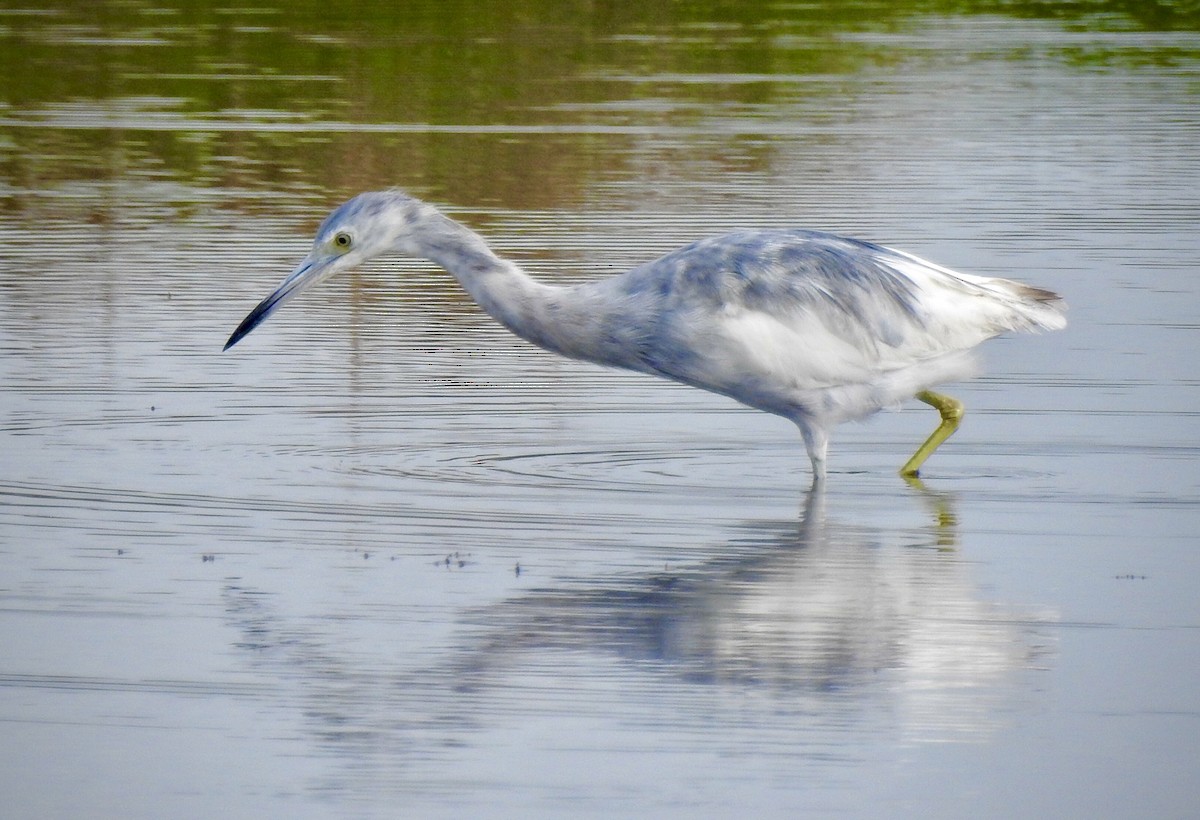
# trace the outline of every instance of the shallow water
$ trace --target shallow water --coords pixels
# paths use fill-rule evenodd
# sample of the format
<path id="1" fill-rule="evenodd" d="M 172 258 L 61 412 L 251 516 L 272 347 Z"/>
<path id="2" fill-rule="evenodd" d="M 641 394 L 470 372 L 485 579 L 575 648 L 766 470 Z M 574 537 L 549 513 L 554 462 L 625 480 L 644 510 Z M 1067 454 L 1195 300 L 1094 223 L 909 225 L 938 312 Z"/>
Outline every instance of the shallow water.
<path id="1" fill-rule="evenodd" d="M 1006 16 L 1004 4 L 816 5 L 736 11 L 686 4 L 598 10 L 530 3 L 328 16 L 321 10 L 124 5 L 0 10 L 0 453 L 0 813 L 7 817 L 292 816 L 1186 816 L 1194 810 L 1200 712 L 1198 387 L 1200 63 L 1195 19 L 1168 12 L 1136 19 L 1102 5 L 1039 4 L 1046 18 Z M 746 225 L 793 225 L 850 232 L 977 273 L 1011 276 L 1063 292 L 1072 307 L 1066 332 L 989 342 L 985 377 L 949 389 L 968 404 L 965 426 L 928 463 L 924 488 L 906 486 L 894 472 L 934 423 L 916 404 L 836 432 L 827 494 L 808 498 L 808 462 L 792 425 L 697 391 L 554 358 L 504 334 L 431 265 L 385 260 L 323 286 L 222 355 L 227 333 L 296 263 L 325 210 L 356 191 L 391 184 L 436 201 L 547 281 L 570 281 L 622 270 L 696 237 Z"/>

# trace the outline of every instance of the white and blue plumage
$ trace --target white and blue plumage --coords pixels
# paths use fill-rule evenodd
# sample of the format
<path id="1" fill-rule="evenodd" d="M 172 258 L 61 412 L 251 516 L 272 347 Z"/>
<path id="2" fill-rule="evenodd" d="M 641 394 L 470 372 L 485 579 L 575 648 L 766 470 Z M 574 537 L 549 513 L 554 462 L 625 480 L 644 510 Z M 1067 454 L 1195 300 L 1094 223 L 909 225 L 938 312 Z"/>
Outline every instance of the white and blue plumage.
<path id="1" fill-rule="evenodd" d="M 900 471 L 912 477 L 936 447 L 956 429 L 963 405 L 930 389 L 936 385 L 972 376 L 977 368 L 971 350 L 982 341 L 1004 332 L 1064 328 L 1064 307 L 1057 294 L 1008 280 L 961 274 L 904 253 L 857 240 L 805 230 L 747 230 L 696 242 L 621 275 L 572 286 L 553 286 L 533 280 L 516 265 L 495 255 L 481 237 L 423 202 L 397 191 L 363 193 L 334 210 L 320 226 L 311 252 L 285 281 L 247 316 L 225 344 L 228 350 L 291 297 L 339 272 L 387 252 L 427 259 L 448 270 L 483 309 L 515 334 L 543 348 L 570 357 L 657 375 L 733 398 L 743 404 L 793 420 L 801 430 L 813 468 L 814 484 L 824 480 L 828 432 L 839 422 L 861 418 L 914 396 L 939 409 L 943 422 Z"/>

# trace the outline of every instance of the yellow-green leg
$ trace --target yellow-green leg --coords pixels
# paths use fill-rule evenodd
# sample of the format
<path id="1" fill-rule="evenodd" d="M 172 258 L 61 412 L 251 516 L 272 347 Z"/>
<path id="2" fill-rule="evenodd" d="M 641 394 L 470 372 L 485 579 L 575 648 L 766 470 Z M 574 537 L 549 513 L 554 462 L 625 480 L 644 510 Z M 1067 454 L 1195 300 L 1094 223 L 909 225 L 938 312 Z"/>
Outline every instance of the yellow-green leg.
<path id="1" fill-rule="evenodd" d="M 941 423 L 899 471 L 902 476 L 917 476 L 921 466 L 944 441 L 957 430 L 964 413 L 964 405 L 954 398 L 930 391 L 922 391 L 916 394 L 917 399 L 937 409 L 941 417 Z"/>

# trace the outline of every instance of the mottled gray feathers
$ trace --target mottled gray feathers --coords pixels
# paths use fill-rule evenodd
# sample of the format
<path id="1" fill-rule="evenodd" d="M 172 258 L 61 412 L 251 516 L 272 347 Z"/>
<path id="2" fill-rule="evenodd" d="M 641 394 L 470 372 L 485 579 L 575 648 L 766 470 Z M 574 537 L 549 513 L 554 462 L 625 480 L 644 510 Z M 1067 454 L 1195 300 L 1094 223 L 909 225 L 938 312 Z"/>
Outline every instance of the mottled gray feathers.
<path id="1" fill-rule="evenodd" d="M 760 230 L 738 232 L 698 241 L 632 271 L 626 280 L 628 292 L 656 291 L 671 307 L 754 311 L 785 319 L 799 311 L 816 311 L 835 324 L 848 323 L 869 329 L 885 337 L 891 334 L 897 321 L 922 323 L 915 283 L 884 262 L 895 253 L 880 246 L 815 231 L 797 230 Z"/>

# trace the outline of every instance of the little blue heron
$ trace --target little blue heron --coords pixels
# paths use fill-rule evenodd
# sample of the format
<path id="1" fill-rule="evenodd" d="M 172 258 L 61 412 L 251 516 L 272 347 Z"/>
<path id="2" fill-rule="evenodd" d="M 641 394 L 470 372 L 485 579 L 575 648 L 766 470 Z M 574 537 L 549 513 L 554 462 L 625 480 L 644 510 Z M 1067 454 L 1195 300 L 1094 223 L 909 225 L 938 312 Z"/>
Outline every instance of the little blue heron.
<path id="1" fill-rule="evenodd" d="M 932 452 L 959 427 L 963 404 L 929 388 L 975 374 L 973 347 L 1002 332 L 1063 328 L 1065 307 L 1056 293 L 1008 280 L 957 273 L 909 254 L 861 241 L 809 230 L 746 230 L 698 241 L 623 274 L 583 284 L 556 287 L 536 281 L 511 262 L 498 257 L 480 236 L 414 197 L 392 190 L 359 194 L 333 211 L 320 226 L 311 251 L 272 294 L 256 306 L 231 335 L 224 349 L 233 346 L 289 299 L 335 274 L 388 252 L 430 260 L 450 272 L 487 313 L 528 342 L 564 356 L 656 375 L 727 396 L 748 406 L 790 419 L 799 427 L 811 461 L 814 485 L 824 482 L 829 431 L 838 423 L 868 415 L 914 397 L 938 410 L 942 422 L 899 471 L 912 478 Z"/>

